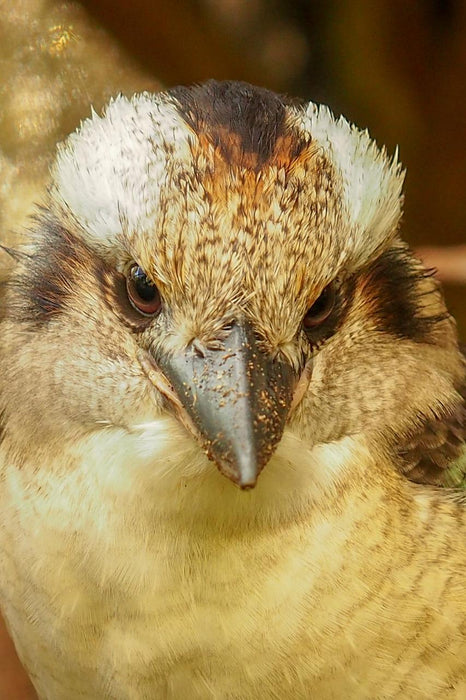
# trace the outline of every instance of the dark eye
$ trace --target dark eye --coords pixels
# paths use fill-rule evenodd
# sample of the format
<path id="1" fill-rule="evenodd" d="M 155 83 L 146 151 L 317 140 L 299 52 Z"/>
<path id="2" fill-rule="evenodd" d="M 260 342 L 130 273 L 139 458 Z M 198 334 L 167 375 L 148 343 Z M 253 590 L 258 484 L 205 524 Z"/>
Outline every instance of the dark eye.
<path id="1" fill-rule="evenodd" d="M 304 328 L 311 329 L 321 325 L 330 315 L 335 305 L 336 296 L 335 285 L 332 283 L 327 285 L 316 300 L 309 309 L 304 317 L 303 322 Z"/>
<path id="2" fill-rule="evenodd" d="M 160 294 L 157 288 L 147 276 L 142 268 L 133 264 L 127 277 L 126 285 L 128 297 L 133 307 L 142 314 L 148 316 L 156 315 L 161 309 L 161 299 Z"/>

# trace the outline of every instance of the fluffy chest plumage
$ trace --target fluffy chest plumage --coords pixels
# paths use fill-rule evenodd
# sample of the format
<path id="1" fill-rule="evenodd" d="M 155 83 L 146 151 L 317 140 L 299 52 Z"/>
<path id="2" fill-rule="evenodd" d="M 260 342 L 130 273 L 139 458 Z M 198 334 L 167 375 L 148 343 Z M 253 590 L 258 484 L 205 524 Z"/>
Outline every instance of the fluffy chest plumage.
<path id="1" fill-rule="evenodd" d="M 20 654 L 41 696 L 50 700 L 82 698 L 210 698 L 309 697 L 310 690 L 323 698 L 374 698 L 382 686 L 386 697 L 429 697 L 432 687 L 446 692 L 445 671 L 419 661 L 420 647 L 411 641 L 426 622 L 426 600 L 410 596 L 417 571 L 413 551 L 398 533 L 393 543 L 386 535 L 395 524 L 380 507 L 387 494 L 376 485 L 368 496 L 339 494 L 329 480 L 325 511 L 298 486 L 303 473 L 309 483 L 324 464 L 337 475 L 353 449 L 351 442 L 328 448 L 321 454 L 309 454 L 299 463 L 293 459 L 293 439 L 288 435 L 264 474 L 263 489 L 241 494 L 211 468 L 202 473 L 203 460 L 186 451 L 176 455 L 166 446 L 163 496 L 158 494 L 146 468 L 158 469 L 148 444 L 125 477 L 121 469 L 129 465 L 113 434 L 114 463 L 98 464 L 103 444 L 86 445 L 86 472 L 70 470 L 66 478 L 40 473 L 32 480 L 12 467 L 4 469 L 9 505 L 3 508 L 2 548 L 10 554 L 4 561 L 3 593 L 6 613 Z M 450 629 L 449 617 L 458 613 L 461 602 L 439 615 L 447 618 L 434 645 L 448 642 L 459 651 L 461 642 Z M 314 478 L 314 493 L 324 488 L 325 477 Z M 392 664 L 401 653 L 404 657 L 395 675 Z M 274 480 L 280 475 L 286 489 L 276 490 Z M 377 551 L 377 565 L 369 563 Z M 273 496 L 273 508 L 265 509 Z"/>
<path id="2" fill-rule="evenodd" d="M 334 654 L 358 655 L 350 640 L 341 634 L 341 622 L 333 610 L 324 610 L 333 595 L 341 593 L 342 582 L 333 581 L 340 563 L 339 555 L 324 565 L 325 557 L 316 553 L 314 562 L 307 554 L 311 540 L 299 525 L 291 525 L 279 535 L 273 532 L 254 537 L 228 537 L 205 533 L 203 542 L 197 540 L 198 533 L 178 533 L 171 539 L 165 529 L 153 534 L 155 542 L 142 542 L 130 532 L 116 531 L 114 547 L 78 539 L 64 551 L 57 536 L 45 529 L 36 535 L 43 544 L 32 569 L 22 571 L 13 604 L 18 611 L 16 631 L 19 649 L 43 698 L 98 698 L 261 697 L 263 690 L 284 697 L 307 697 L 308 688 L 322 672 L 327 679 L 334 674 Z M 353 600 L 347 598 L 336 604 L 343 621 Z M 339 631 L 339 640 L 336 646 L 328 630 Z M 23 609 L 30 610 L 33 618 L 18 617 Z"/>

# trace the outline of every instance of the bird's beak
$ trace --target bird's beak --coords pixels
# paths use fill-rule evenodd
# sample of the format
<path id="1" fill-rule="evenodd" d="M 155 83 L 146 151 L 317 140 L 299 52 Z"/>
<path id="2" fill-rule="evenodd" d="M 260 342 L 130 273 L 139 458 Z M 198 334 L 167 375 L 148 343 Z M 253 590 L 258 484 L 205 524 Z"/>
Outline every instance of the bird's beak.
<path id="1" fill-rule="evenodd" d="M 201 349 L 193 344 L 181 353 L 154 357 L 155 362 L 172 386 L 163 392 L 168 399 L 172 409 L 200 442 L 210 459 L 216 463 L 220 471 L 243 489 L 254 487 L 260 472 L 269 460 L 281 438 L 297 384 L 297 376 L 288 364 L 273 359 L 259 348 L 255 334 L 249 323 L 242 321 L 233 325 L 220 349 Z"/>

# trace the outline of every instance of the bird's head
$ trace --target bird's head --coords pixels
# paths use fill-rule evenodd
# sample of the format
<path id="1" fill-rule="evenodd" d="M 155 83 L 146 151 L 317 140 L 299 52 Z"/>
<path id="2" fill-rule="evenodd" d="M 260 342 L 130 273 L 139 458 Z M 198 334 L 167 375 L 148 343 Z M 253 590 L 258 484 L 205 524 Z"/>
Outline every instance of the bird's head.
<path id="1" fill-rule="evenodd" d="M 315 104 L 297 105 L 270 92 L 241 83 L 214 83 L 112 101 L 102 118 L 94 114 L 59 149 L 48 199 L 38 217 L 31 247 L 11 276 L 7 316 L 3 323 L 4 346 L 17 348 L 6 354 L 3 410 L 16 416 L 17 427 L 39 441 L 118 425 L 128 431 L 168 413 L 176 418 L 225 475 L 242 487 L 252 487 L 288 428 L 310 447 L 360 433 L 380 444 L 395 445 L 411 439 L 429 421 L 455 412 L 460 399 L 456 389 L 463 375 L 453 328 L 437 286 L 398 238 L 403 175 L 400 166 L 363 133 Z"/>

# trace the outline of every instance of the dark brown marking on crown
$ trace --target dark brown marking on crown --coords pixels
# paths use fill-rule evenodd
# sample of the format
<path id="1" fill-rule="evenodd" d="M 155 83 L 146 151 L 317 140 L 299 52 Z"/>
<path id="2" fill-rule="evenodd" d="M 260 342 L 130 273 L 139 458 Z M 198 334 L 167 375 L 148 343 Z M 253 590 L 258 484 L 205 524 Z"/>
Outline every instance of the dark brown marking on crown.
<path id="1" fill-rule="evenodd" d="M 301 133 L 287 122 L 287 108 L 294 103 L 286 97 L 278 95 L 266 89 L 253 86 L 242 82 L 230 81 L 220 82 L 211 80 L 202 85 L 191 87 L 176 87 L 169 93 L 178 103 L 181 116 L 198 137 L 202 145 L 207 140 L 229 165 L 242 167 L 257 171 L 269 164 L 289 168 L 306 152 L 311 144 L 310 136 Z"/>

